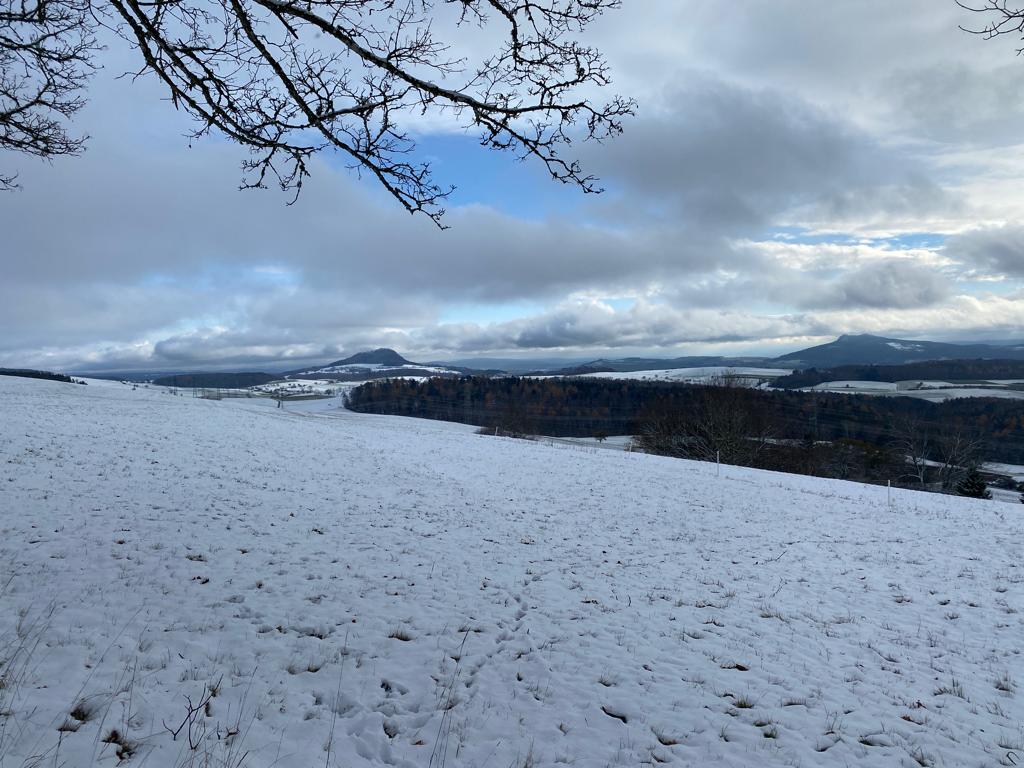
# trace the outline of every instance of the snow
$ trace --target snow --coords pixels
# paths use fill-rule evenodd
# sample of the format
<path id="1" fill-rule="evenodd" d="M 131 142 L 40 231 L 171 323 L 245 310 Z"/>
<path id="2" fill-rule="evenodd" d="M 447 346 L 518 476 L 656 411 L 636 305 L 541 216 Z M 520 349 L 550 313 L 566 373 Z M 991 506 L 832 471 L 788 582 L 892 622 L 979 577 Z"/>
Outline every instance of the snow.
<path id="1" fill-rule="evenodd" d="M 1011 505 L 900 491 L 848 483 L 722 467 L 625 452 L 481 436 L 467 426 L 347 413 L 332 399 L 275 406 L 265 399 L 208 401 L 146 388 L 0 378 L 0 678 L 0 765 L 114 766 L 129 751 L 126 766 L 516 766 L 882 766 L 993 766 L 1019 763 L 1024 739 L 1024 517 Z"/>
<path id="2" fill-rule="evenodd" d="M 623 451 L 631 449 L 633 442 L 633 437 L 628 435 L 614 435 L 599 440 L 593 437 L 566 437 L 560 438 L 546 437 L 541 439 L 564 443 L 568 445 L 577 445 L 590 448 L 599 449 L 606 449 Z"/>
<path id="3" fill-rule="evenodd" d="M 831 381 L 816 385 L 805 391 L 814 391 L 851 394 L 882 395 L 903 396 L 937 402 L 958 398 L 981 398 L 1024 399 L 1024 391 L 999 388 L 987 388 L 974 385 L 959 385 L 954 382 L 920 381 L 916 380 L 899 382 L 857 381 Z M 916 388 L 920 384 L 923 388 Z"/>
<path id="4" fill-rule="evenodd" d="M 887 342 L 886 344 L 892 348 L 897 350 L 904 351 L 919 351 L 923 348 L 919 345 L 915 344 L 906 344 L 895 342 Z"/>
<path id="5" fill-rule="evenodd" d="M 975 387 L 959 387 L 950 389 L 934 390 L 924 390 L 901 393 L 935 402 L 958 398 L 994 398 L 1020 400 L 1024 399 L 1024 391 Z"/>
<path id="6" fill-rule="evenodd" d="M 263 385 L 258 385 L 251 388 L 252 391 L 273 395 L 297 396 L 308 395 L 331 396 L 350 389 L 354 384 L 350 383 L 344 383 L 331 380 L 276 380 Z"/>
<path id="7" fill-rule="evenodd" d="M 699 383 L 723 377 L 747 379 L 772 379 L 791 373 L 791 370 L 781 369 L 713 367 L 699 367 L 659 370 L 646 370 L 627 372 L 599 372 L 583 374 L 582 377 L 622 380 L 643 380 Z"/>
<path id="8" fill-rule="evenodd" d="M 898 390 L 896 383 L 873 381 L 866 381 L 844 380 L 821 383 L 810 388 L 817 391 L 836 392 L 844 392 L 848 390 L 854 390 L 858 392 L 879 393 L 894 393 Z"/>
<path id="9" fill-rule="evenodd" d="M 952 382 L 944 381 L 922 380 L 906 380 L 897 382 L 898 388 L 902 390 L 907 389 L 935 389 L 954 388 L 962 386 Z"/>
<path id="10" fill-rule="evenodd" d="M 992 462 L 986 462 L 982 468 L 991 472 L 1008 476 L 1019 482 L 1024 482 L 1024 466 L 1011 464 Z"/>
<path id="11" fill-rule="evenodd" d="M 453 373 L 452 369 L 435 366 L 410 364 L 396 365 L 398 366 L 372 363 L 356 363 L 347 365 L 329 366 L 304 372 L 306 374 L 350 374 L 354 375 L 374 372 L 378 373 L 386 372 L 395 377 L 403 376 L 406 371 L 418 372 Z"/>

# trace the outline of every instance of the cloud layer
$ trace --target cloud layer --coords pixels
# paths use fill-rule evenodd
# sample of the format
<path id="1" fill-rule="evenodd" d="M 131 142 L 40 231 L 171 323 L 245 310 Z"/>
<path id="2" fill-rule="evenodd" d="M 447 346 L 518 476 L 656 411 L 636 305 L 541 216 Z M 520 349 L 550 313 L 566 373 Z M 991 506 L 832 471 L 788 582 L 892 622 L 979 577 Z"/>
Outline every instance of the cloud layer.
<path id="1" fill-rule="evenodd" d="M 398 210 L 377 188 L 325 157 L 294 207 L 274 193 L 237 191 L 239 150 L 217 138 L 185 147 L 186 124 L 161 99 L 156 84 L 112 79 L 129 61 L 116 49 L 112 67 L 98 75 L 81 126 L 93 136 L 86 156 L 49 165 L 0 154 L 0 167 L 18 169 L 23 190 L 1 200 L 0 365 L 43 365 L 70 369 L 285 365 L 327 359 L 368 346 L 390 345 L 421 357 L 558 350 L 567 353 L 781 350 L 842 332 L 866 331 L 921 336 L 1021 334 L 1024 324 L 1024 221 L 1015 188 L 1024 170 L 1024 147 L 1015 136 L 1024 101 L 1018 97 L 1012 49 L 958 32 L 959 10 L 920 0 L 893 5 L 874 0 L 752 2 L 725 20 L 714 1 L 655 0 L 608 16 L 593 32 L 618 74 L 616 89 L 639 97 L 641 112 L 617 141 L 579 148 L 583 162 L 603 178 L 608 192 L 597 198 L 551 187 L 541 171 L 508 158 L 481 162 L 475 142 L 442 121 L 415 126 L 437 149 L 438 170 L 471 191 L 450 212 L 445 233 Z"/>

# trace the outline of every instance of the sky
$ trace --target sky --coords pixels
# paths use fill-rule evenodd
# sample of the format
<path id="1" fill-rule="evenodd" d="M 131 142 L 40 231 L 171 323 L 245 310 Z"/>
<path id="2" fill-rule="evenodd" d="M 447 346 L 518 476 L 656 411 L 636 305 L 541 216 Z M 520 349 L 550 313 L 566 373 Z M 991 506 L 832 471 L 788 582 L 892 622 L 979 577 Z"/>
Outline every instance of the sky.
<path id="1" fill-rule="evenodd" d="M 0 194 L 0 366 L 83 371 L 298 367 L 385 345 L 415 360 L 491 357 L 567 357 L 779 354 L 853 332 L 941 340 L 1024 338 L 1024 66 L 1013 38 L 987 41 L 959 30 L 979 21 L 951 0 L 750 0 L 725 6 L 718 0 L 627 0 L 588 29 L 583 38 L 603 51 L 614 75 L 607 93 L 635 97 L 638 111 L 614 141 L 572 146 L 576 156 L 606 190 L 594 196 L 552 181 L 534 164 L 480 148 L 476 136 L 447 119 L 409 118 L 421 157 L 432 159 L 438 181 L 456 185 L 442 232 L 424 216 L 410 216 L 369 179 L 350 172 L 342 158 L 320 155 L 297 203 L 277 191 L 239 191 L 244 150 L 218 137 L 189 141 L 190 120 L 176 112 L 154 80 L 117 77 L 133 66 L 133 54 L 111 39 L 74 128 L 90 136 L 84 155 L 47 162 L 0 152 L 0 170 L 18 172 L 21 190 Z"/>

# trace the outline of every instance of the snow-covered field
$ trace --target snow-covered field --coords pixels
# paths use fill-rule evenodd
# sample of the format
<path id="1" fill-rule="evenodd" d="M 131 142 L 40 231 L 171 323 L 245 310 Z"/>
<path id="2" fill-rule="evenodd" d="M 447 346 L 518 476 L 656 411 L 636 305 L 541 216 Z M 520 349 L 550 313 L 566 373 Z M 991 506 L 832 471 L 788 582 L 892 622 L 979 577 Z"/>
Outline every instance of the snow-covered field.
<path id="1" fill-rule="evenodd" d="M 935 402 L 939 402 L 956 398 L 993 398 L 1019 400 L 1024 400 L 1024 391 L 995 388 L 973 387 L 955 387 L 957 388 L 900 392 L 906 395 Z"/>
<path id="2" fill-rule="evenodd" d="M 355 375 L 367 373 L 376 373 L 387 372 L 391 375 L 397 377 L 401 376 L 406 372 L 421 372 L 425 371 L 439 374 L 452 373 L 452 369 L 444 367 L 425 365 L 419 365 L 412 363 L 400 365 L 386 365 L 374 363 L 356 363 L 352 364 L 329 366 L 305 371 L 304 374 L 338 374 Z"/>
<path id="3" fill-rule="evenodd" d="M 1018 465 L 994 462 L 986 462 L 982 468 L 986 470 L 1008 476 L 1019 482 L 1024 482 L 1024 466 Z"/>
<path id="4" fill-rule="evenodd" d="M 296 396 L 309 395 L 331 396 L 336 395 L 351 388 L 356 385 L 350 383 L 346 383 L 329 380 L 279 380 L 252 387 L 252 391 L 272 395 Z"/>
<path id="5" fill-rule="evenodd" d="M 874 394 L 878 393 L 893 394 L 897 393 L 898 387 L 896 383 L 872 381 L 832 381 L 819 384 L 810 388 L 811 390 L 829 392 L 839 392 L 844 393 L 848 391 L 853 391 L 859 393 L 869 393 Z"/>
<path id="6" fill-rule="evenodd" d="M 456 425 L 350 414 L 326 399 L 279 410 L 266 400 L 207 401 L 107 383 L 83 386 L 0 377 L 0 765 L 7 766 L 401 766 L 405 768 L 569 766 L 991 766 L 1024 764 L 1024 507 L 899 491 L 888 506 L 884 488 L 729 468 L 628 453 L 488 437 Z"/>
<path id="7" fill-rule="evenodd" d="M 904 396 L 936 402 L 957 398 L 979 398 L 1024 399 L 1024 391 L 1008 389 L 994 381 L 992 387 L 980 386 L 976 383 L 964 383 L 914 380 L 898 382 L 856 381 L 834 381 L 818 384 L 804 391 L 817 391 L 848 394 L 860 394 Z"/>
<path id="8" fill-rule="evenodd" d="M 621 380 L 664 381 L 691 383 L 703 383 L 723 378 L 738 380 L 769 380 L 789 374 L 792 370 L 782 369 L 757 368 L 699 367 L 701 368 L 685 368 L 658 370 L 646 370 L 626 372 L 602 372 L 583 374 L 582 377 Z"/>

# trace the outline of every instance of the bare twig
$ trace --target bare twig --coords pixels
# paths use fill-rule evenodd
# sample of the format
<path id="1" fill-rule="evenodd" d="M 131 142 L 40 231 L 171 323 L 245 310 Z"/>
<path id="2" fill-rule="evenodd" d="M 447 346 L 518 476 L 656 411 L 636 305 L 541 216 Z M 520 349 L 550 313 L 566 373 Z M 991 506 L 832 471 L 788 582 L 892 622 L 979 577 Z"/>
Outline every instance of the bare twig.
<path id="1" fill-rule="evenodd" d="M 553 179 L 598 193 L 597 180 L 562 153 L 575 141 L 615 136 L 635 107 L 633 100 L 616 96 L 603 105 L 590 100 L 589 94 L 610 84 L 609 70 L 600 52 L 576 39 L 597 16 L 620 5 L 618 0 L 95 0 L 0 0 L 0 146 L 48 157 L 81 151 L 81 139 L 69 138 L 62 123 L 82 106 L 80 91 L 91 68 L 96 25 L 108 25 L 139 52 L 142 62 L 133 76 L 152 75 L 165 87 L 173 105 L 196 119 L 195 138 L 216 131 L 249 149 L 252 157 L 243 163 L 243 187 L 275 186 L 299 195 L 313 155 L 326 150 L 342 155 L 356 172 L 369 174 L 411 213 L 423 213 L 440 226 L 444 200 L 453 188 L 434 181 L 430 164 L 412 157 L 417 145 L 404 122 L 419 114 L 443 115 L 477 131 L 481 145 L 540 161 Z M 435 37 L 435 29 L 454 5 L 458 24 L 476 24 L 489 40 L 497 31 L 499 43 L 482 61 L 472 64 L 454 54 L 449 43 Z M 0 188 L 15 185 L 14 175 L 0 176 Z"/>

